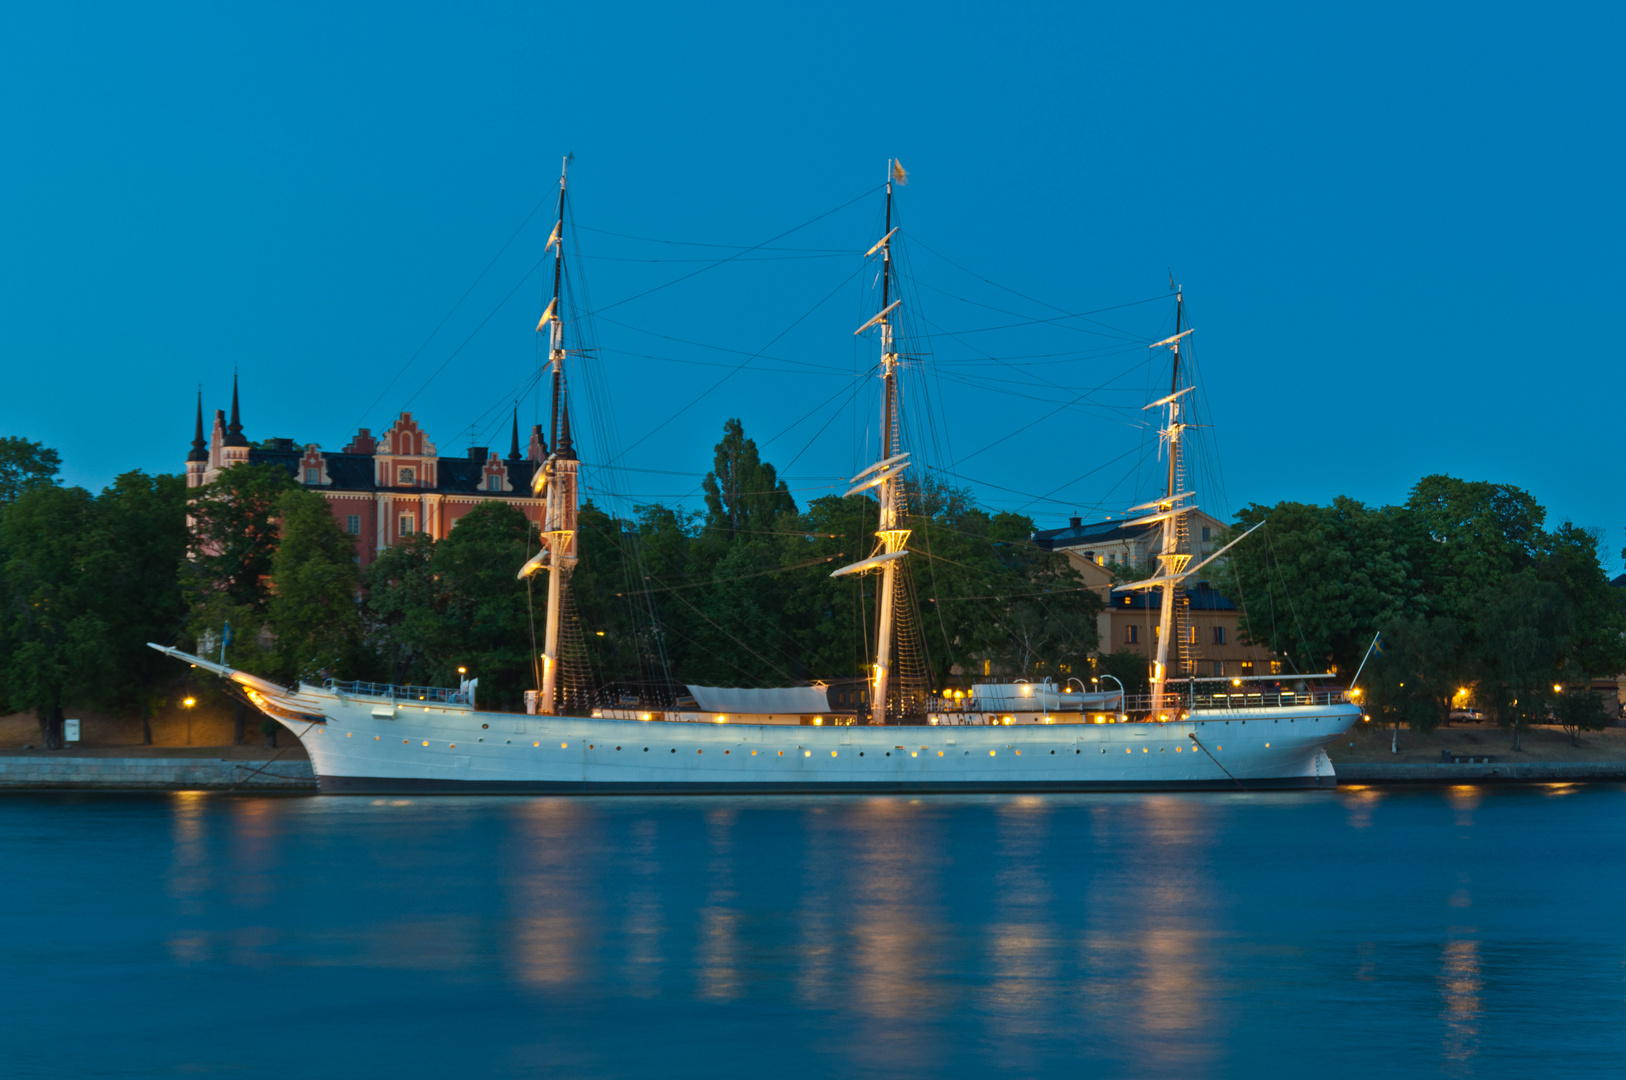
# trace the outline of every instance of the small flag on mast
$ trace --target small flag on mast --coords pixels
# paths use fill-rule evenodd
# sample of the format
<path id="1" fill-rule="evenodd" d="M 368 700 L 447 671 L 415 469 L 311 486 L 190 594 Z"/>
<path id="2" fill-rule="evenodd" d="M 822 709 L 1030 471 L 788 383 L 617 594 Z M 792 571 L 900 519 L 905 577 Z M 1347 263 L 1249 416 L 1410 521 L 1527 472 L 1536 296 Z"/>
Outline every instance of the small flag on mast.
<path id="1" fill-rule="evenodd" d="M 562 222 L 558 222 L 551 233 L 544 250 L 545 253 L 550 250 L 555 244 L 559 242 L 561 233 L 560 233 Z"/>
<path id="2" fill-rule="evenodd" d="M 900 186 L 907 184 L 908 180 L 907 174 L 900 162 L 895 158 L 892 162 L 891 173 L 891 179 Z"/>
<path id="3" fill-rule="evenodd" d="M 537 332 L 541 332 L 548 323 L 556 318 L 557 298 L 553 298 L 550 302 L 548 307 L 541 318 L 536 328 Z"/>

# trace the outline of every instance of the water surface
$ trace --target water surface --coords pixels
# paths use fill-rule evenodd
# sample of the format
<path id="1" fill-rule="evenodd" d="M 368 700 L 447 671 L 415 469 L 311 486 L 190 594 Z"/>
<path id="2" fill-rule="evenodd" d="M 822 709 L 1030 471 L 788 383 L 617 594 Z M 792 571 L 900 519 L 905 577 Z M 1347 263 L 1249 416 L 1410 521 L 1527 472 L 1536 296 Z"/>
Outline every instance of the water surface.
<path id="1" fill-rule="evenodd" d="M 768 1076 L 1591 1076 L 1626 1072 L 1626 788 L 1601 785 L 1314 793 L 1002 797 L 444 798 L 42 795 L 0 796 L 0 1074 L 19 1076 L 226 1074 L 239 1077 Z"/>

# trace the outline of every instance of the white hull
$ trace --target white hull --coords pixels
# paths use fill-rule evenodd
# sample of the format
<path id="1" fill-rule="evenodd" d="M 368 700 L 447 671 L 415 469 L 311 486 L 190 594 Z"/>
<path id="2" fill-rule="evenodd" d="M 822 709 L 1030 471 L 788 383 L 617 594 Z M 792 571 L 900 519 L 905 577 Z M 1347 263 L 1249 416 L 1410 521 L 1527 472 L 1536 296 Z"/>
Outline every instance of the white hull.
<path id="1" fill-rule="evenodd" d="M 303 685 L 298 694 L 261 695 L 261 702 L 305 745 L 325 793 L 657 793 L 877 792 L 1311 788 L 1336 786 L 1335 774 L 1321 747 L 1358 721 L 1360 708 L 1347 704 L 1198 712 L 1186 720 L 1165 723 L 1051 724 L 1012 726 L 791 726 L 534 716 L 479 711 L 465 705 L 422 705 L 354 697 Z"/>

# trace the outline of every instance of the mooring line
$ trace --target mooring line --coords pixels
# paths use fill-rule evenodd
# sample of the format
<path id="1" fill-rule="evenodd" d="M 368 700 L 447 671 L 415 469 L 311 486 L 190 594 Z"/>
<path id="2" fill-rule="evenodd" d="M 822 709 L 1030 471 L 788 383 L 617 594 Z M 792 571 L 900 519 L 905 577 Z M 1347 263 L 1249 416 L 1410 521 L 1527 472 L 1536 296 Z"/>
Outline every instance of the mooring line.
<path id="1" fill-rule="evenodd" d="M 1230 779 L 1246 794 L 1249 790 L 1217 760 L 1198 739 L 1194 732 L 1188 732 L 1188 736 L 1225 774 Z"/>

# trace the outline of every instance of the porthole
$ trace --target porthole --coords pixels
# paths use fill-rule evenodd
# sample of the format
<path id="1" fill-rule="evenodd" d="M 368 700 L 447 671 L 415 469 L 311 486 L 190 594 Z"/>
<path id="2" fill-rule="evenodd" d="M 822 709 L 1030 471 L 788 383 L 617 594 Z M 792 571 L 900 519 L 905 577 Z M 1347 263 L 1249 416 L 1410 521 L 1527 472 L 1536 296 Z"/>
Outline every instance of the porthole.
<path id="1" fill-rule="evenodd" d="M 615 749 L 619 751 L 623 748 L 622 747 L 618 745 Z"/>
<path id="2" fill-rule="evenodd" d="M 649 748 L 648 747 L 644 747 L 642 752 L 649 752 Z"/>
<path id="3" fill-rule="evenodd" d="M 1055 755 L 1055 751 L 1053 750 L 1049 753 L 1053 756 Z"/>
<path id="4" fill-rule="evenodd" d="M 860 751 L 860 755 L 858 755 L 862 757 L 866 755 L 865 754 L 863 751 Z"/>
<path id="5" fill-rule="evenodd" d="M 675 754 L 675 748 L 673 748 L 669 751 L 674 754 Z"/>
<path id="6" fill-rule="evenodd" d="M 885 756 L 890 756 L 890 751 L 888 751 Z"/>
<path id="7" fill-rule="evenodd" d="M 488 729 L 489 728 L 489 724 L 484 723 L 481 725 L 483 730 L 484 729 Z"/>

